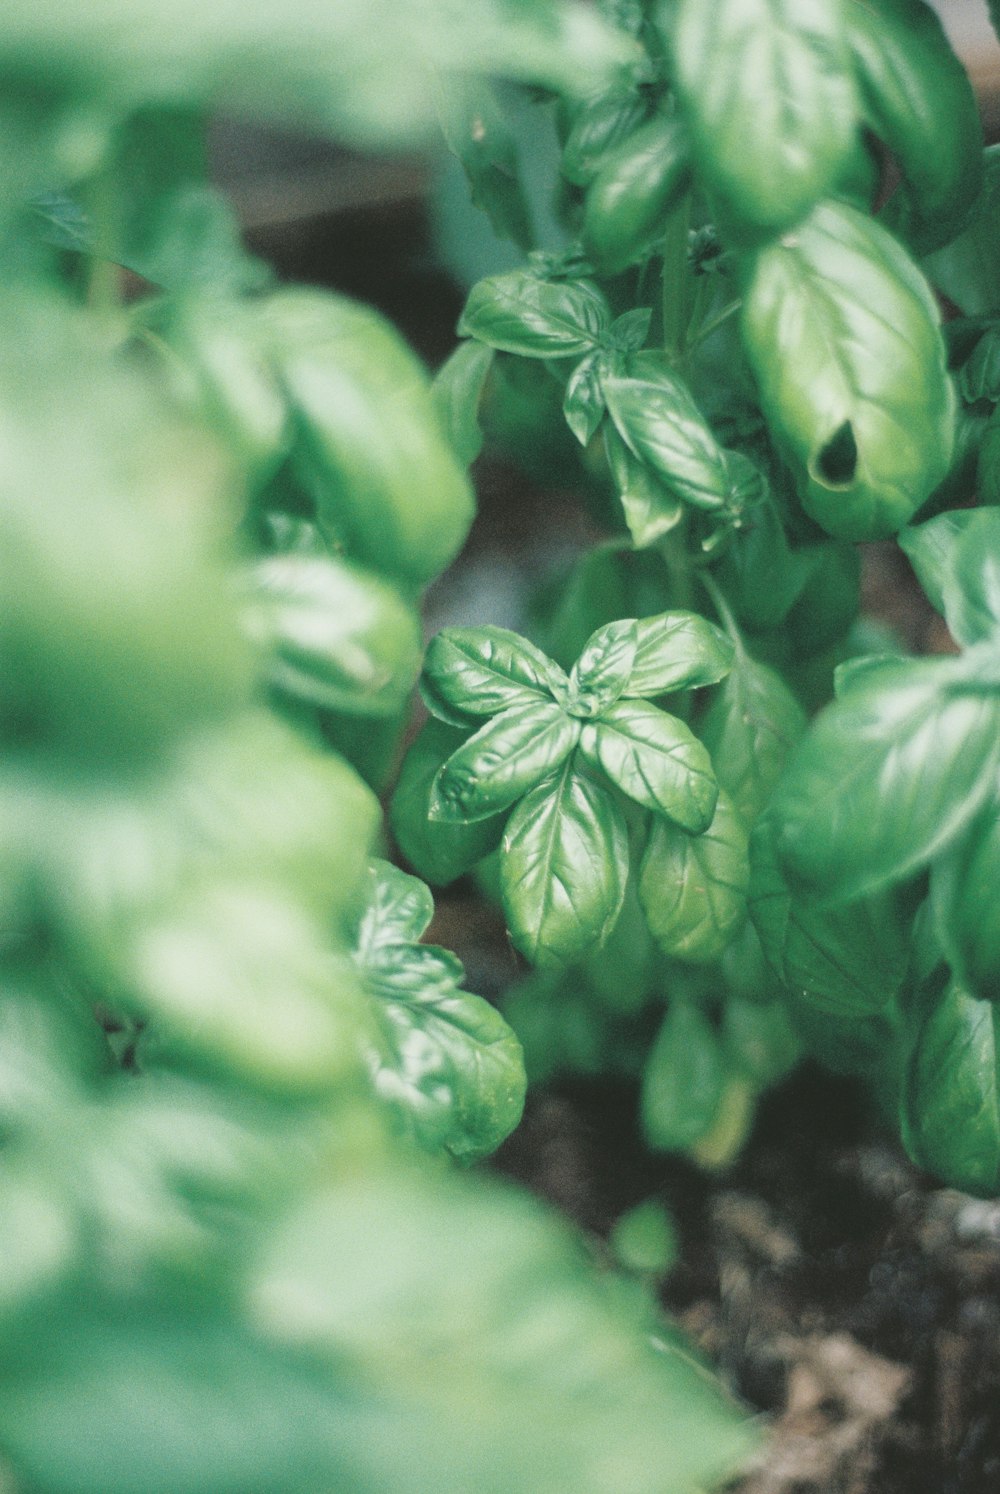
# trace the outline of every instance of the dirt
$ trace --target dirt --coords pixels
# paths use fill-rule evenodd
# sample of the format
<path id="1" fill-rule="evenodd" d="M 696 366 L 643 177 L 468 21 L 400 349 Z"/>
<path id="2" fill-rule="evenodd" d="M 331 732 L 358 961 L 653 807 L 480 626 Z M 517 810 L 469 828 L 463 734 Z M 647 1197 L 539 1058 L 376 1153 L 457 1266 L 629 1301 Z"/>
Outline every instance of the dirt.
<path id="1" fill-rule="evenodd" d="M 731 1489 L 734 1494 L 991 1494 L 1000 1487 L 1000 1207 L 939 1188 L 910 1165 L 856 1088 L 808 1068 L 769 1098 L 743 1157 L 723 1175 L 705 1176 L 678 1159 L 651 1156 L 634 1129 L 635 1095 L 623 1086 L 560 1087 L 532 1095 L 523 1125 L 501 1152 L 497 1165 L 564 1211 L 601 1242 L 620 1213 L 648 1196 L 662 1200 L 673 1214 L 680 1240 L 679 1259 L 661 1285 L 662 1300 L 736 1395 L 766 1418 L 771 1431 L 758 1464 Z"/>

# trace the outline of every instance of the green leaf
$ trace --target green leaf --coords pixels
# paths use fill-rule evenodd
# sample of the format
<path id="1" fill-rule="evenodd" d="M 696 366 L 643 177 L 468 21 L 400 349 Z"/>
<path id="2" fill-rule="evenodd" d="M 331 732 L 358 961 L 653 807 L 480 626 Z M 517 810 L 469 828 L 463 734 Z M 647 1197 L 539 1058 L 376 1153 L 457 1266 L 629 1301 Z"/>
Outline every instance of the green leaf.
<path id="1" fill-rule="evenodd" d="M 831 1014 L 857 1018 L 886 1011 L 899 991 L 907 971 L 908 945 L 890 897 L 884 893 L 832 907 L 822 904 L 799 888 L 790 889 L 775 854 L 776 818 L 770 814 L 754 830 L 750 844 L 750 912 L 767 961 L 783 984 L 808 1004 Z"/>
<path id="2" fill-rule="evenodd" d="M 505 914 L 513 943 L 534 965 L 573 963 L 604 942 L 613 927 L 622 906 L 628 873 L 628 837 L 624 819 L 612 795 L 570 758 L 557 774 L 529 793 L 507 823 L 502 842 L 501 881 Z"/>
<path id="3" fill-rule="evenodd" d="M 618 148 L 603 159 L 587 190 L 581 232 L 583 247 L 589 259 L 605 275 L 615 275 L 649 254 L 657 241 L 663 239 L 669 214 L 688 187 L 690 179 L 690 152 L 687 130 L 679 119 L 659 114 L 635 130 Z"/>
<path id="4" fill-rule="evenodd" d="M 598 715 L 620 697 L 627 687 L 635 662 L 638 639 L 638 625 L 634 620 L 626 619 L 606 624 L 594 632 L 573 668 L 570 678 L 567 709 L 584 719 Z"/>
<path id="5" fill-rule="evenodd" d="M 942 514 L 900 535 L 900 542 L 930 600 L 943 614 L 956 641 L 966 647 L 996 637 L 1000 628 L 1000 510 L 991 507 Z"/>
<path id="6" fill-rule="evenodd" d="M 506 123 L 494 88 L 486 80 L 470 80 L 464 90 L 455 90 L 450 98 L 445 94 L 442 112 L 442 127 L 448 146 L 461 163 L 468 181 L 472 203 L 486 213 L 497 237 L 512 240 L 525 252 L 532 247 L 533 237 L 530 208 L 519 174 L 518 152 L 514 137 Z"/>
<path id="7" fill-rule="evenodd" d="M 599 368 L 601 353 L 595 352 L 582 359 L 569 378 L 563 404 L 563 413 L 570 430 L 582 446 L 586 447 L 596 432 L 604 415 L 605 406 Z"/>
<path id="8" fill-rule="evenodd" d="M 767 631 L 780 626 L 807 584 L 818 557 L 815 550 L 794 550 L 790 547 L 776 503 L 770 498 L 755 507 L 744 527 L 734 533 L 719 567 L 718 576 L 727 600 L 741 622 L 754 631 Z"/>
<path id="9" fill-rule="evenodd" d="M 994 1197 L 1000 1185 L 1000 1064 L 998 1057 L 997 1006 L 974 996 L 953 979 L 941 994 L 927 993 L 913 1020 L 912 1049 L 906 1073 L 900 1108 L 904 1145 L 914 1161 L 938 1175 L 949 1186 L 984 1197 Z"/>
<path id="10" fill-rule="evenodd" d="M 493 350 L 473 339 L 460 343 L 438 371 L 432 383 L 432 396 L 452 447 L 461 462 L 467 466 L 473 462 L 482 449 L 483 435 L 479 420 L 479 411 L 486 382 L 493 365 Z"/>
<path id="11" fill-rule="evenodd" d="M 668 38 L 679 96 L 704 181 L 718 199 L 723 222 L 739 229 L 772 234 L 797 222 L 822 198 L 829 195 L 855 144 L 856 94 L 844 32 L 842 6 L 835 0 L 719 0 L 707 6 L 699 0 L 678 0 Z"/>
<path id="12" fill-rule="evenodd" d="M 678 378 L 664 355 L 652 351 L 634 354 L 624 375 L 607 374 L 601 381 L 608 410 L 623 441 L 640 461 L 648 465 L 677 498 L 695 507 L 713 512 L 726 507 L 730 494 L 730 479 L 725 457 L 686 385 Z"/>
<path id="13" fill-rule="evenodd" d="M 403 709 L 419 669 L 421 642 L 418 614 L 383 580 L 337 559 L 287 553 L 256 562 L 245 574 L 243 620 L 249 635 L 265 649 L 268 684 L 296 700 L 328 710 L 368 716 L 392 715 Z"/>
<path id="14" fill-rule="evenodd" d="M 945 293 L 966 316 L 986 315 L 1000 311 L 1000 268 L 995 251 L 1000 213 L 1000 146 L 993 145 L 983 153 L 984 186 L 978 201 L 974 206 L 968 222 L 958 237 L 929 257 L 926 263 L 926 270 L 934 286 Z"/>
<path id="15" fill-rule="evenodd" d="M 900 166 L 905 188 L 891 198 L 883 215 L 890 226 L 924 254 L 946 244 L 965 223 L 982 184 L 982 131 L 976 99 L 969 77 L 952 50 L 937 14 L 920 0 L 848 0 L 843 10 L 862 97 L 865 124 L 890 148 Z"/>
<path id="16" fill-rule="evenodd" d="M 586 187 L 594 178 L 607 155 L 621 145 L 648 118 L 649 104 L 647 99 L 638 89 L 617 87 L 603 92 L 581 104 L 563 147 L 560 168 L 563 176 L 575 186 Z"/>
<path id="17" fill-rule="evenodd" d="M 992 326 L 979 337 L 971 354 L 961 367 L 957 376 L 958 389 L 964 403 L 973 404 L 983 401 L 988 401 L 995 405 L 1000 401 L 1000 328 Z"/>
<path id="18" fill-rule="evenodd" d="M 942 949 L 958 980 L 975 996 L 995 1000 L 1000 992 L 1000 910 L 995 892 L 1000 881 L 1000 809 L 994 795 L 949 849 L 934 859 L 931 869 L 931 899 L 935 922 Z"/>
<path id="19" fill-rule="evenodd" d="M 726 998 L 722 1016 L 723 1041 L 729 1061 L 749 1076 L 756 1085 L 769 1088 L 793 1068 L 801 1056 L 802 1046 L 789 1019 L 785 1003 L 779 1000 L 762 1002 L 731 994 Z"/>
<path id="20" fill-rule="evenodd" d="M 590 281 L 544 280 L 530 270 L 516 270 L 479 281 L 472 289 L 459 325 L 459 334 L 475 338 L 493 348 L 529 357 L 559 358 L 587 354 L 596 348 L 610 324 L 610 312 L 603 294 Z"/>
<path id="21" fill-rule="evenodd" d="M 685 611 L 669 611 L 640 619 L 637 623 L 637 646 L 633 667 L 624 693 L 630 697 L 653 696 L 681 689 L 696 688 L 716 683 L 733 667 L 734 651 L 732 643 L 720 629 L 698 614 Z"/>
<path id="22" fill-rule="evenodd" d="M 643 807 L 663 815 L 692 834 L 699 835 L 709 827 L 715 811 L 718 789 L 709 754 L 682 721 L 641 700 L 620 700 L 605 711 L 597 722 L 584 724 L 580 739 L 581 751 L 588 760 L 602 771 L 610 780 Z"/>
<path id="23" fill-rule="evenodd" d="M 326 293 L 307 289 L 282 290 L 260 305 L 261 335 L 300 427 L 292 458 L 299 479 L 315 499 L 318 523 L 333 546 L 378 571 L 421 585 L 440 572 L 459 550 L 474 514 L 469 484 L 441 428 L 424 371 L 397 333 L 372 310 Z"/>
<path id="24" fill-rule="evenodd" d="M 740 649 L 732 669 L 702 722 L 701 735 L 711 754 L 720 786 L 726 790 L 748 831 L 766 807 L 792 748 L 805 730 L 806 715 L 778 674 Z"/>
<path id="25" fill-rule="evenodd" d="M 726 1075 L 722 1046 L 705 1013 L 694 1002 L 672 1001 L 647 1060 L 642 1082 L 640 1109 L 643 1132 L 648 1144 L 656 1150 L 685 1151 L 710 1130 L 721 1104 Z"/>
<path id="26" fill-rule="evenodd" d="M 500 1014 L 481 998 L 459 990 L 465 974 L 458 958 L 444 950 L 418 943 L 433 913 L 433 900 L 426 885 L 384 862 L 375 861 L 370 871 L 370 900 L 359 928 L 355 959 L 364 986 L 371 997 L 378 1038 L 366 1049 L 366 1060 L 376 1093 L 387 1105 L 401 1130 L 429 1152 L 446 1151 L 462 1161 L 473 1161 L 494 1151 L 520 1120 L 526 1083 L 520 1044 Z"/>
<path id="27" fill-rule="evenodd" d="M 651 932 L 664 952 L 677 959 L 703 964 L 718 958 L 746 916 L 746 898 L 749 879 L 747 835 L 727 795 L 720 791 L 712 823 L 702 835 L 691 836 L 657 816 L 652 822 L 640 872 L 639 893 Z"/>
<path id="28" fill-rule="evenodd" d="M 746 258 L 743 336 L 768 420 L 776 427 L 800 469 L 803 507 L 827 532 L 844 539 L 865 540 L 887 536 L 906 523 L 947 473 L 953 444 L 954 394 L 946 370 L 937 309 L 925 281 L 896 241 L 885 230 L 843 203 L 824 203 L 792 233 Z"/>
<path id="29" fill-rule="evenodd" d="M 795 883 L 845 901 L 908 876 L 945 848 L 973 816 L 989 791 L 1000 759 L 1000 701 L 995 692 L 983 692 L 973 661 L 927 660 L 887 665 L 821 713 L 798 749 L 773 800 L 779 860 Z"/>
<path id="30" fill-rule="evenodd" d="M 513 707 L 551 703 L 554 696 L 561 698 L 568 687 L 565 673 L 528 640 L 507 629 L 490 627 L 444 629 L 432 639 L 425 657 L 422 687 L 429 710 L 455 722 L 472 717 L 491 716 Z"/>
<path id="31" fill-rule="evenodd" d="M 605 452 L 614 482 L 620 498 L 626 523 L 634 545 L 639 549 L 650 546 L 680 523 L 684 516 L 684 504 L 654 471 L 633 454 L 612 423 L 608 422 L 604 427 Z"/>
<path id="32" fill-rule="evenodd" d="M 393 833 L 404 855 L 421 877 L 438 886 L 448 885 L 499 846 L 504 820 L 503 815 L 470 822 L 431 821 L 429 815 L 432 787 L 440 769 L 466 739 L 467 734 L 440 721 L 428 720 L 410 747 L 404 760 L 391 804 L 390 819 Z"/>
<path id="33" fill-rule="evenodd" d="M 430 819 L 446 822 L 480 820 L 502 812 L 556 770 L 575 748 L 580 734 L 580 723 L 566 715 L 556 703 L 545 702 L 511 707 L 490 720 L 450 756 L 438 773 L 431 792 Z"/>
<path id="34" fill-rule="evenodd" d="M 653 1335 L 648 1309 L 608 1273 L 594 1272 L 576 1235 L 523 1194 L 490 1182 L 423 1171 L 356 1175 L 343 1186 L 305 1201 L 274 1237 L 255 1272 L 251 1299 L 264 1332 L 339 1374 L 351 1366 L 351 1382 L 366 1387 L 366 1404 L 408 1412 L 408 1470 L 401 1484 L 391 1477 L 359 1485 L 359 1494 L 400 1488 L 402 1494 L 428 1489 L 427 1468 L 419 1456 L 424 1439 L 439 1452 L 431 1465 L 434 1494 L 467 1494 L 473 1490 L 529 1490 L 542 1494 L 608 1494 L 610 1479 L 622 1494 L 684 1494 L 721 1482 L 755 1440 L 755 1434 L 722 1398 L 691 1353 L 661 1328 Z M 438 1472 L 445 1452 L 457 1465 Z"/>

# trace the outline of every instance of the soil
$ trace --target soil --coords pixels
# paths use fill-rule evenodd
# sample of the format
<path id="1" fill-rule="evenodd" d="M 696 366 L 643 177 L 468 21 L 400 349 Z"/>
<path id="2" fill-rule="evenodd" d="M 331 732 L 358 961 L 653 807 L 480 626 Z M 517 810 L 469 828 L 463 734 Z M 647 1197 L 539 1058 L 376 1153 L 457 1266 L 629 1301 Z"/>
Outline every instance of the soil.
<path id="1" fill-rule="evenodd" d="M 912 1167 L 853 1086 L 807 1067 L 766 1101 L 750 1142 L 738 1162 L 722 1175 L 708 1176 L 673 1158 L 651 1156 L 633 1126 L 637 1097 L 625 1087 L 556 1087 L 532 1095 L 524 1122 L 500 1153 L 496 1165 L 563 1210 L 601 1242 L 620 1213 L 647 1197 L 666 1203 L 679 1231 L 680 1258 L 661 1285 L 661 1300 L 744 1403 L 766 1415 L 771 1433 L 756 1469 L 732 1487 L 732 1494 L 989 1494 L 1000 1488 L 1000 1208 L 939 1187 Z"/>

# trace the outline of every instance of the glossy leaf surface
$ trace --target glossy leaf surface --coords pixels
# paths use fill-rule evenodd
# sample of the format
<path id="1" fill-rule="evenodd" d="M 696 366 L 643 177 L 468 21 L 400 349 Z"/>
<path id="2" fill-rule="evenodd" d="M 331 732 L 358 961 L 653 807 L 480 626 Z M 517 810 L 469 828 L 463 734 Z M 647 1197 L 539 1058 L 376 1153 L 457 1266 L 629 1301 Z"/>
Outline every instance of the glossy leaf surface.
<path id="1" fill-rule="evenodd" d="M 746 231 L 775 232 L 795 223 L 829 192 L 854 147 L 856 99 L 840 4 L 833 0 L 717 0 L 709 6 L 697 0 L 680 0 L 669 37 L 679 92 L 699 165 L 708 186 L 718 197 L 724 221 Z"/>
<path id="2" fill-rule="evenodd" d="M 629 696 L 652 696 L 680 689 L 693 688 L 714 684 L 726 676 L 733 664 L 734 650 L 731 641 L 718 627 L 696 613 L 678 610 L 661 613 L 639 619 L 637 623 L 637 644 L 635 658 L 625 693 Z"/>
<path id="3" fill-rule="evenodd" d="M 444 886 L 462 875 L 495 849 L 499 843 L 504 823 L 503 815 L 474 821 L 431 821 L 429 814 L 433 784 L 442 766 L 466 739 L 466 733 L 432 718 L 425 723 L 406 754 L 391 803 L 391 825 L 400 849 L 419 875 L 434 885 Z"/>
<path id="4" fill-rule="evenodd" d="M 1000 510 L 990 507 L 942 514 L 920 526 L 906 530 L 899 540 L 931 601 L 941 611 L 955 640 L 965 647 L 996 637 L 1000 629 Z"/>
<path id="5" fill-rule="evenodd" d="M 479 455 L 483 441 L 479 416 L 485 385 L 493 363 L 493 351 L 486 345 L 470 339 L 460 344 L 437 372 L 432 384 L 432 396 L 446 433 L 455 452 L 462 464 L 469 465 Z"/>
<path id="6" fill-rule="evenodd" d="M 578 960 L 606 939 L 621 909 L 628 873 L 628 838 L 624 819 L 612 795 L 571 759 L 558 773 L 528 794 L 509 820 L 502 841 L 501 882 L 505 914 L 513 943 L 536 965 L 565 964 Z"/>
<path id="7" fill-rule="evenodd" d="M 806 715 L 778 673 L 741 650 L 701 725 L 701 734 L 712 756 L 720 785 L 726 790 L 746 827 L 750 829 L 766 806 L 779 779 L 788 756 L 805 729 Z"/>
<path id="8" fill-rule="evenodd" d="M 494 715 L 512 707 L 551 703 L 555 693 L 564 694 L 568 683 L 562 671 L 528 640 L 507 629 L 492 627 L 445 629 L 435 635 L 427 649 L 424 664 L 425 701 L 433 713 L 441 705 L 460 719 Z"/>
<path id="9" fill-rule="evenodd" d="M 634 620 L 625 619 L 605 625 L 595 632 L 588 641 L 572 670 L 569 686 L 568 709 L 583 719 L 599 715 L 625 692 L 632 676 L 637 650 L 639 626 Z"/>
<path id="10" fill-rule="evenodd" d="M 766 414 L 781 434 L 801 473 L 802 501 L 809 514 L 833 536 L 862 541 L 890 535 L 907 521 L 947 472 L 953 440 L 954 398 L 946 372 L 937 310 L 925 281 L 896 241 L 883 229 L 845 204 L 824 203 L 791 234 L 747 257 L 743 318 L 744 339 Z"/>
<path id="11" fill-rule="evenodd" d="M 526 270 L 516 270 L 479 281 L 468 298 L 459 326 L 459 332 L 499 350 L 531 357 L 554 358 L 585 354 L 595 348 L 610 323 L 610 313 L 603 294 L 589 281 L 547 281 Z"/>
<path id="12" fill-rule="evenodd" d="M 692 836 L 657 816 L 652 822 L 640 870 L 639 893 L 651 933 L 665 953 L 681 960 L 699 963 L 717 960 L 745 917 L 749 870 L 746 833 L 727 795 L 720 791 L 712 823 L 702 835 Z"/>
<path id="13" fill-rule="evenodd" d="M 648 254 L 665 232 L 668 213 L 690 184 L 689 142 L 686 130 L 680 120 L 659 115 L 633 132 L 600 166 L 586 193 L 581 236 L 586 253 L 604 275 L 614 275 Z"/>
<path id="14" fill-rule="evenodd" d="M 580 739 L 581 753 L 616 785 L 641 805 L 665 816 L 691 834 L 700 834 L 709 827 L 715 811 L 718 789 L 709 754 L 682 721 L 640 700 L 621 700 L 607 709 L 596 723 L 585 723 Z"/>
<path id="15" fill-rule="evenodd" d="M 452 754 L 440 770 L 432 787 L 430 818 L 447 822 L 484 819 L 507 809 L 550 774 L 570 755 L 579 740 L 580 725 L 552 702 L 512 707 L 494 717 Z"/>
<path id="16" fill-rule="evenodd" d="M 375 1091 L 393 1114 L 401 1130 L 429 1152 L 445 1151 L 466 1162 L 492 1152 L 517 1124 L 523 1107 L 525 1079 L 520 1044 L 497 1010 L 481 998 L 460 990 L 465 971 L 455 956 L 442 949 L 417 943 L 433 913 L 433 901 L 425 885 L 385 862 L 372 863 L 369 904 L 360 926 L 354 960 L 370 999 L 379 1037 L 365 1055 Z"/>

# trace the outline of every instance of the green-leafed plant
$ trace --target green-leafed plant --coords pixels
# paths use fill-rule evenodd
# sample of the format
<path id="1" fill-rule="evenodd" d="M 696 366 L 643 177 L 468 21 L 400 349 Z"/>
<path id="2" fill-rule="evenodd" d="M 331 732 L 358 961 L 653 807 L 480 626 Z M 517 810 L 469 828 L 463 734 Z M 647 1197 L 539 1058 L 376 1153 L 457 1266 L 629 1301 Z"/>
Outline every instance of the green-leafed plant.
<path id="1" fill-rule="evenodd" d="M 228 207 L 207 183 L 204 129 L 213 110 L 317 130 L 356 146 L 421 146 L 473 104 L 490 75 L 572 93 L 611 79 L 635 49 L 591 11 L 557 3 L 387 4 L 375 12 L 340 3 L 99 4 L 7 8 L 0 38 L 0 336 L 0 805 L 0 1485 L 27 1494 L 321 1494 L 694 1491 L 733 1470 L 755 1435 L 660 1319 L 641 1285 L 597 1268 L 570 1230 L 516 1191 L 457 1171 L 493 1151 L 519 1121 L 526 1084 L 521 1044 L 497 1009 L 468 991 L 456 956 L 421 941 L 434 909 L 427 885 L 384 861 L 376 787 L 387 780 L 421 660 L 420 593 L 462 546 L 473 512 L 472 491 L 417 358 L 376 312 L 324 291 L 284 288 L 243 249 Z"/>
<path id="2" fill-rule="evenodd" d="M 514 944 L 533 966 L 505 1006 L 526 1047 L 529 1075 L 623 1073 L 637 1077 L 646 1139 L 718 1164 L 740 1147 L 758 1096 L 806 1050 L 835 1068 L 867 1077 L 914 1157 L 955 1186 L 989 1194 L 1000 1188 L 1000 1072 L 992 1003 L 1000 999 L 1000 819 L 998 815 L 1000 618 L 1000 290 L 997 150 L 984 148 L 974 95 L 934 13 L 920 0 L 718 0 L 608 0 L 598 8 L 635 52 L 608 84 L 536 109 L 538 134 L 554 140 L 563 240 L 536 245 L 519 230 L 527 261 L 474 283 L 435 393 L 457 455 L 470 461 L 485 440 L 508 451 L 555 451 L 554 426 L 569 430 L 578 455 L 565 457 L 602 537 L 540 595 L 522 638 L 488 626 L 446 630 L 430 643 L 421 683 L 430 718 L 402 767 L 392 824 L 410 864 L 443 883 L 484 859 Z M 950 658 L 909 659 L 899 639 L 859 617 L 860 543 L 897 541 L 959 648 Z M 498 234 L 530 221 L 532 194 L 519 186 L 509 140 L 504 174 L 462 157 Z M 493 109 L 486 138 L 501 139 L 503 118 Z"/>

